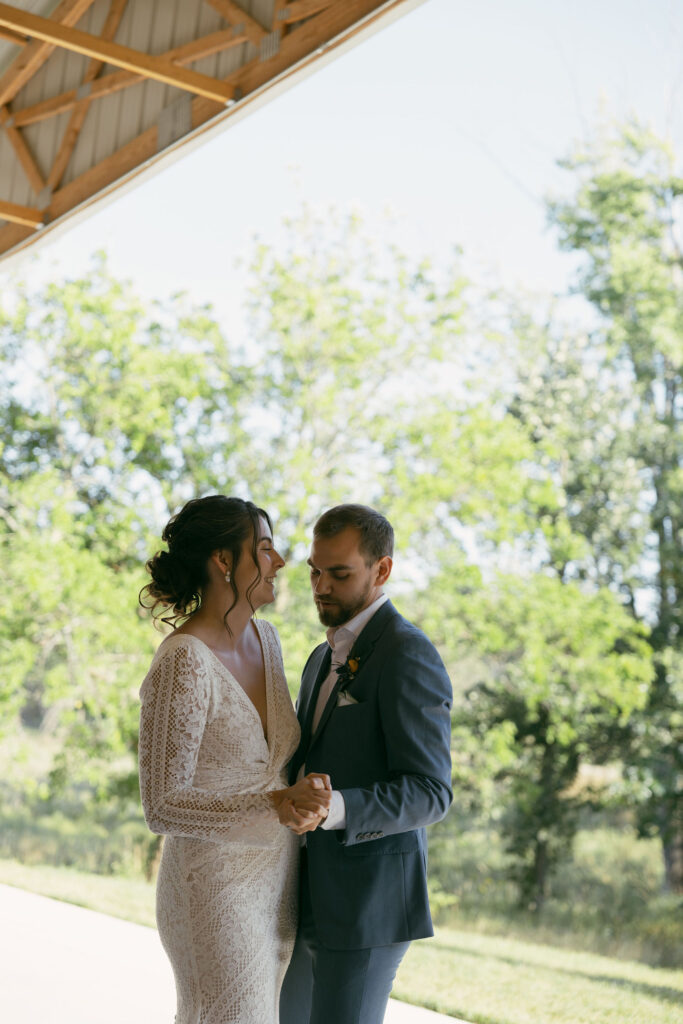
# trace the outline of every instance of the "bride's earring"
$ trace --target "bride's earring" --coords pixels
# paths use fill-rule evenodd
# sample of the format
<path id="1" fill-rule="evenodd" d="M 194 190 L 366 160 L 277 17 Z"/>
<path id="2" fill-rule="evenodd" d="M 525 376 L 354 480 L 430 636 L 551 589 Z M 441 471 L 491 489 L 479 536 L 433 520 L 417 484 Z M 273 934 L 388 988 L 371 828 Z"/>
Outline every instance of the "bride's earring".
<path id="1" fill-rule="evenodd" d="M 231 580 L 231 574 L 230 570 L 227 570 L 225 574 L 225 582 L 230 584 Z"/>

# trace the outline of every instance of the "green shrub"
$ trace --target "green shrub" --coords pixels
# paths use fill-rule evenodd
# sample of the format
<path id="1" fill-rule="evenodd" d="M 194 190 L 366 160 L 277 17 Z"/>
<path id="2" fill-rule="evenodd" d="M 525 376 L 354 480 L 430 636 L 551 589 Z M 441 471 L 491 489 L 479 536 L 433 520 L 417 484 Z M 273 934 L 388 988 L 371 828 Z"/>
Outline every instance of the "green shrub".
<path id="1" fill-rule="evenodd" d="M 510 881 L 502 838 L 492 822 L 487 829 L 475 819 L 451 813 L 446 820 L 430 830 L 430 888 L 435 919 L 441 925 L 474 929 L 488 934 L 509 935 L 639 960 L 658 966 L 675 966 L 683 961 L 683 902 L 680 897 L 664 896 L 661 848 L 657 840 L 639 839 L 627 821 L 616 827 L 596 827 L 607 816 L 595 815 L 585 818 L 589 826 L 580 830 L 573 845 L 551 879 L 549 896 L 540 914 L 518 910 L 516 888 Z"/>
<path id="2" fill-rule="evenodd" d="M 99 821 L 85 817 L 74 819 L 59 811 L 40 816 L 26 812 L 0 813 L 0 857 L 16 860 L 28 866 L 42 864 L 77 868 L 83 871 L 104 875 L 142 876 L 145 872 L 150 847 L 156 839 L 148 831 L 142 818 L 118 823 Z"/>

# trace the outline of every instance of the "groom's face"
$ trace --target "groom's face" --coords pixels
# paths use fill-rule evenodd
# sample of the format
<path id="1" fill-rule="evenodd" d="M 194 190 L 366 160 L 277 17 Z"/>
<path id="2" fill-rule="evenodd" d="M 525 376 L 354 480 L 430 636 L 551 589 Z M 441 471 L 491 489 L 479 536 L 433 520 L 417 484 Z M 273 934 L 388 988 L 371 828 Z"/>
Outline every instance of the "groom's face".
<path id="1" fill-rule="evenodd" d="M 360 532 L 355 528 L 349 527 L 332 537 L 314 538 L 308 562 L 313 596 L 320 620 L 325 626 L 336 626 L 344 624 L 373 602 L 380 593 L 388 572 L 383 563 L 388 562 L 391 569 L 391 559 L 382 559 L 368 566 L 359 548 Z"/>

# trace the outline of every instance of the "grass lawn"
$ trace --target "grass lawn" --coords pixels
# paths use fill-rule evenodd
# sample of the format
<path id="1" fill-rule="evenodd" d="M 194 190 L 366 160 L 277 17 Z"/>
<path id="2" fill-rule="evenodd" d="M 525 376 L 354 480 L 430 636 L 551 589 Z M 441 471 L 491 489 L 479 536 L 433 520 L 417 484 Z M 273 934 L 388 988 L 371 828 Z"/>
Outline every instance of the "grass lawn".
<path id="1" fill-rule="evenodd" d="M 683 1018 L 683 970 L 671 970 L 533 943 L 457 930 L 441 928 L 434 939 L 413 943 L 401 967 L 393 991 L 397 998 L 466 1019 L 474 1024 L 679 1024 Z M 146 925 L 154 926 L 154 886 L 141 880 L 85 874 L 71 869 L 38 866 L 26 867 L 14 861 L 0 859 L 0 882 L 9 884 Z"/>
<path id="2" fill-rule="evenodd" d="M 683 970 L 671 970 L 533 943 L 448 929 L 438 929 L 434 939 L 413 943 L 399 971 L 394 987 L 394 997 L 481 1024 L 680 1024 L 683 1019 Z"/>
<path id="3" fill-rule="evenodd" d="M 95 875 L 68 868 L 43 865 L 25 866 L 16 861 L 0 859 L 0 882 L 147 926 L 156 927 L 154 906 L 155 900 L 154 885 L 143 880 L 122 877 Z"/>

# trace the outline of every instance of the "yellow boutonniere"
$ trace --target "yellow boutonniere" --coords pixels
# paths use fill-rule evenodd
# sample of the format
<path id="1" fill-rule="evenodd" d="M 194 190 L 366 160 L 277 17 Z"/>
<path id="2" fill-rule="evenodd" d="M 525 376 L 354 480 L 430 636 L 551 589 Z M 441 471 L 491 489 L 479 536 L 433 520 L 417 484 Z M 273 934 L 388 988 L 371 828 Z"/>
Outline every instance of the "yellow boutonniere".
<path id="1" fill-rule="evenodd" d="M 344 691 L 354 678 L 359 668 L 360 661 L 360 657 L 347 657 L 345 663 L 339 667 L 337 671 L 340 684 L 340 690 Z"/>

